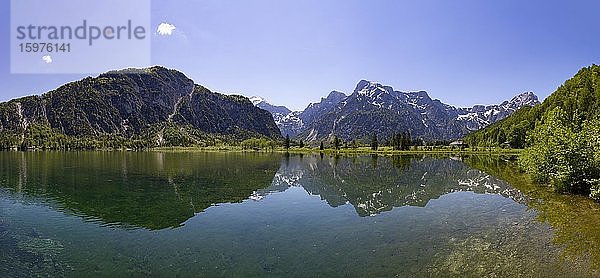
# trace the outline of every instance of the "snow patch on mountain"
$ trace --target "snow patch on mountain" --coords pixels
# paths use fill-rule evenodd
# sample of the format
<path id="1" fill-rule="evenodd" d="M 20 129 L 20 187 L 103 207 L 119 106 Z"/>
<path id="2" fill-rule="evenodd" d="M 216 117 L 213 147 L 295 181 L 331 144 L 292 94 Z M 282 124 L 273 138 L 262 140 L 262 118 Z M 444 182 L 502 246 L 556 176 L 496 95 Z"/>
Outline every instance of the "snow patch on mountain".
<path id="1" fill-rule="evenodd" d="M 283 135 L 296 136 L 302 133 L 305 140 L 310 141 L 320 140 L 333 134 L 354 134 L 342 139 L 348 140 L 353 136 L 365 136 L 366 130 L 383 130 L 393 128 L 387 125 L 379 126 L 384 122 L 378 123 L 368 122 L 367 118 L 371 117 L 377 111 L 376 115 L 390 113 L 395 116 L 394 129 L 404 126 L 403 130 L 409 130 L 413 135 L 425 138 L 436 139 L 453 139 L 462 137 L 469 132 L 483 128 L 508 116 L 524 106 L 533 106 L 540 103 L 536 95 L 531 92 L 525 92 L 497 105 L 476 105 L 472 107 L 463 108 L 445 104 L 436 99 L 431 99 L 426 91 L 407 92 L 395 91 L 392 87 L 383 85 L 377 82 L 360 80 L 351 96 L 334 90 L 319 102 L 310 104 L 302 111 L 292 111 L 282 106 L 275 106 L 267 102 L 264 98 L 255 96 L 250 98 L 254 105 L 270 112 Z M 353 133 L 353 129 L 360 129 L 359 134 Z"/>
<path id="2" fill-rule="evenodd" d="M 263 98 L 258 96 L 251 96 L 253 97 L 249 97 L 249 99 L 255 106 L 262 102 L 266 102 L 267 101 Z"/>

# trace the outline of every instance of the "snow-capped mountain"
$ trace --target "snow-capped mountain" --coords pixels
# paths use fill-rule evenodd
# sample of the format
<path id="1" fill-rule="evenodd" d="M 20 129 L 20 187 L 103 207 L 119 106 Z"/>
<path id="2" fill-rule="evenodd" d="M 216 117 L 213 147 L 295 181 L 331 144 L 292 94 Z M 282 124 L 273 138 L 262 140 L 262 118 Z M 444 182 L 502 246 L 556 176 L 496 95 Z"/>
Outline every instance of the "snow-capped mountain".
<path id="1" fill-rule="evenodd" d="M 258 96 L 253 96 L 249 98 L 250 100 L 255 106 L 265 110 L 271 113 L 277 125 L 281 128 L 279 124 L 283 118 L 290 114 L 292 111 L 286 107 L 284 106 L 276 106 L 269 103 L 263 98 Z"/>
<path id="2" fill-rule="evenodd" d="M 305 127 L 309 125 L 321 116 L 337 106 L 338 103 L 347 98 L 345 94 L 337 91 L 333 91 L 325 98 L 321 98 L 321 101 L 317 103 L 311 103 L 302 111 L 291 111 L 284 115 L 282 112 L 290 110 L 283 106 L 275 106 L 267 102 L 264 98 L 255 96 L 250 98 L 254 105 L 272 113 L 273 117 L 283 136 L 295 136 L 305 130 Z"/>
<path id="3" fill-rule="evenodd" d="M 255 105 L 271 112 L 283 135 L 295 136 L 308 141 L 326 140 L 335 134 L 344 140 L 361 140 L 366 141 L 375 132 L 383 141 L 394 133 L 409 131 L 413 137 L 419 137 L 424 139 L 449 140 L 460 138 L 472 131 L 480 129 L 504 118 L 524 106 L 533 106 L 539 104 L 537 96 L 530 92 L 520 94 L 509 100 L 497 105 L 477 105 L 467 108 L 460 108 L 445 104 L 436 99 L 431 99 L 426 91 L 410 92 L 402 92 L 376 82 L 361 80 L 352 94 L 348 96 L 340 92 L 334 91 L 317 103 L 312 103 L 303 111 L 294 111 L 282 116 L 282 110 L 274 111 L 273 107 L 278 107 L 269 104 L 263 99 L 256 98 Z"/>
<path id="4" fill-rule="evenodd" d="M 480 105 L 476 105 L 470 108 L 461 108 L 461 112 L 456 120 L 464 122 L 469 130 L 471 131 L 480 129 L 507 117 L 522 107 L 527 106 L 534 106 L 540 103 L 536 95 L 532 92 L 524 92 L 514 97 L 509 101 L 505 101 L 498 105 L 490 105 L 486 106 Z"/>
<path id="5" fill-rule="evenodd" d="M 305 126 L 304 122 L 301 118 L 302 111 L 294 111 L 280 118 L 274 120 L 279 127 L 283 136 L 289 135 L 290 136 L 294 136 L 303 131 Z"/>
<path id="6" fill-rule="evenodd" d="M 249 99 L 255 106 L 262 102 L 266 102 L 267 101 L 263 98 L 258 96 L 252 96 L 250 97 L 249 98 Z"/>

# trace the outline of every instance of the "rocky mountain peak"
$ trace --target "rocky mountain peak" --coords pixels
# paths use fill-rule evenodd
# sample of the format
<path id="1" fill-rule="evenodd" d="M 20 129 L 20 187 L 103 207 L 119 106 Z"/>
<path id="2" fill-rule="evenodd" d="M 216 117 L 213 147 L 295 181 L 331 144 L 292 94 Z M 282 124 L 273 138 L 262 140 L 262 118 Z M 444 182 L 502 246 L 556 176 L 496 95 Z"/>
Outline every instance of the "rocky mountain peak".
<path id="1" fill-rule="evenodd" d="M 272 103 L 267 102 L 265 98 L 258 96 L 251 96 L 253 97 L 249 97 L 249 99 L 252 103 L 255 106 L 265 110 L 269 112 L 273 115 L 276 122 L 281 118 L 286 115 L 292 112 L 291 110 L 284 106 L 277 106 L 270 104 Z"/>
<path id="2" fill-rule="evenodd" d="M 379 83 L 371 81 L 364 80 L 360 80 L 355 89 L 353 94 L 355 95 L 362 96 L 366 96 L 370 98 L 372 98 L 378 96 L 382 94 L 390 94 L 393 92 L 393 88 L 389 86 L 385 86 Z"/>
<path id="3" fill-rule="evenodd" d="M 410 92 L 404 93 L 408 96 L 413 97 L 411 98 L 426 99 L 431 99 L 426 91 L 418 91 L 416 92 Z"/>
<path id="4" fill-rule="evenodd" d="M 262 102 L 266 102 L 266 101 L 263 97 L 257 96 L 252 96 L 248 98 L 250 99 L 249 100 L 253 103 L 252 104 L 256 106 L 257 105 Z"/>
<path id="5" fill-rule="evenodd" d="M 509 102 L 512 106 L 516 106 L 520 107 L 525 106 L 532 106 L 536 105 L 540 103 L 537 96 L 532 92 L 525 92 L 520 94 L 519 94 L 512 98 Z"/>
<path id="6" fill-rule="evenodd" d="M 360 91 L 367 87 L 371 86 L 373 83 L 373 82 L 366 80 L 363 79 L 358 82 L 356 87 L 354 91 L 356 91 L 354 92 Z"/>
<path id="7" fill-rule="evenodd" d="M 374 130 L 381 134 L 382 138 L 387 138 L 395 132 L 410 131 L 414 136 L 426 139 L 436 139 L 453 140 L 504 118 L 525 105 L 533 106 L 539 103 L 535 94 L 529 92 L 520 94 L 500 104 L 490 105 L 477 105 L 465 108 L 452 106 L 431 98 L 426 91 L 402 92 L 376 82 L 360 79 L 353 93 L 349 96 L 337 91 L 330 92 L 328 96 L 317 103 L 311 103 L 305 110 L 292 112 L 285 116 L 272 112 L 273 116 L 283 135 L 297 136 L 307 141 L 326 140 L 335 134 L 344 140 L 364 139 L 369 137 Z"/>
<path id="8" fill-rule="evenodd" d="M 426 91 L 418 91 L 416 92 L 407 92 L 403 94 L 406 96 L 406 103 L 413 106 L 417 106 L 421 108 L 423 108 L 430 104 L 433 100 L 430 97 Z"/>
<path id="9" fill-rule="evenodd" d="M 331 91 L 327 97 L 321 99 L 323 103 L 323 99 L 324 100 L 331 102 L 335 102 L 337 103 L 341 101 L 347 97 L 347 95 L 341 92 L 337 91 L 333 90 L 335 91 Z"/>
<path id="10" fill-rule="evenodd" d="M 153 76 L 158 78 L 169 77 L 175 77 L 182 80 L 193 82 L 192 80 L 188 78 L 185 74 L 180 71 L 173 69 L 169 69 L 165 67 L 161 66 L 153 66 L 145 68 L 129 68 L 116 70 L 112 70 L 101 74 L 97 77 L 101 78 L 104 77 L 108 77 L 144 75 Z"/>

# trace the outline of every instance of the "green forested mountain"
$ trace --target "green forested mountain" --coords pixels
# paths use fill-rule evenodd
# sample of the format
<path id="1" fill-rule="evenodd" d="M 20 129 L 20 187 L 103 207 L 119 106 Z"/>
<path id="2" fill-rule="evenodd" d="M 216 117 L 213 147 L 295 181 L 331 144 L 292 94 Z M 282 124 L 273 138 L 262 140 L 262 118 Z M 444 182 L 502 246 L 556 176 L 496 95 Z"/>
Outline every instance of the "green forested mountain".
<path id="1" fill-rule="evenodd" d="M 554 110 L 558 108 L 562 110 L 567 121 L 572 124 L 574 129 L 580 129 L 585 121 L 597 118 L 600 114 L 600 66 L 596 65 L 592 65 L 581 69 L 574 77 L 568 80 L 553 93 L 541 104 L 534 107 L 524 107 L 505 119 L 489 126 L 483 129 L 472 133 L 465 137 L 465 141 L 472 146 L 498 146 L 505 143 L 514 148 L 521 148 L 526 147 L 532 143 L 527 141 L 527 134 L 535 128 L 536 122 L 540 121 Z"/>
<path id="2" fill-rule="evenodd" d="M 527 109 L 522 109 L 513 115 L 487 128 L 469 135 L 465 140 L 472 145 L 496 145 L 509 144 L 513 147 L 525 148 L 519 159 L 520 166 L 535 181 L 542 184 L 547 184 L 556 191 L 587 194 L 596 200 L 600 200 L 600 92 L 599 86 L 600 81 L 600 66 L 593 65 L 582 69 L 572 78 L 568 80 L 561 86 L 540 105 Z"/>
<path id="3" fill-rule="evenodd" d="M 22 148 L 35 147 L 61 149 L 104 148 L 173 146 L 210 145 L 216 142 L 254 137 L 262 137 L 279 139 L 281 135 L 271 116 L 267 111 L 257 108 L 244 96 L 217 94 L 197 84 L 178 71 L 156 66 L 144 69 L 131 69 L 109 72 L 94 78 L 90 77 L 67 84 L 40 96 L 32 96 L 16 99 L 0 104 L 0 148 L 18 147 Z"/>

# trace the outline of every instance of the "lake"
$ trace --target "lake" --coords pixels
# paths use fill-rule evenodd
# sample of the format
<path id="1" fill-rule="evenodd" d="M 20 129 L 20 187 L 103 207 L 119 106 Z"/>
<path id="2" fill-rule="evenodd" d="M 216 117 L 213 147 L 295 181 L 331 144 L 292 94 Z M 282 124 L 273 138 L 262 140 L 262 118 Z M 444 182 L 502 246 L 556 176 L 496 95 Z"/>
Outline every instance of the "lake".
<path id="1" fill-rule="evenodd" d="M 0 152 L 0 272 L 7 276 L 115 276 L 306 277 L 390 277 L 449 276 L 500 277 L 597 276 L 600 263 L 600 206 L 582 196 L 560 195 L 533 184 L 515 169 L 514 162 L 502 157 L 363 156 L 333 157 L 326 155 L 292 155 L 255 153 L 175 152 Z"/>

